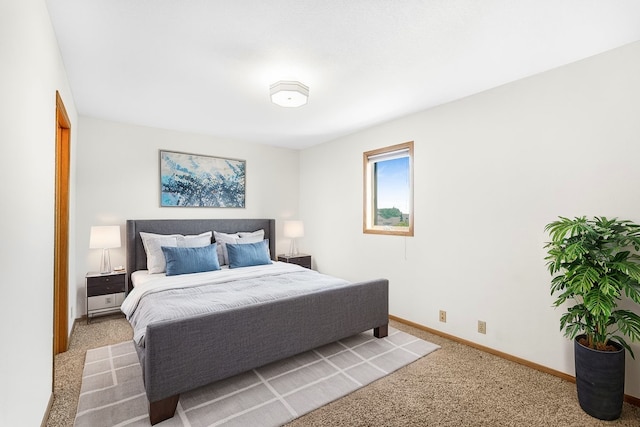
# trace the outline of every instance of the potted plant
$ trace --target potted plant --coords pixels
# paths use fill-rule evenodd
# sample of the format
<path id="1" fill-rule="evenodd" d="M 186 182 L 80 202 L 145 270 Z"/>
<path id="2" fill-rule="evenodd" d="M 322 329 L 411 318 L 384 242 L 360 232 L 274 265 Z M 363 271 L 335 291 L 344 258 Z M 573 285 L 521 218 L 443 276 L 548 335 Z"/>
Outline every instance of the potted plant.
<path id="1" fill-rule="evenodd" d="M 584 411 L 590 415 L 603 420 L 612 420 L 620 417 L 624 396 L 624 363 L 625 349 L 634 357 L 633 352 L 624 337 L 634 341 L 640 339 L 640 316 L 632 311 L 619 308 L 617 303 L 625 297 L 640 305 L 640 257 L 637 253 L 640 249 L 640 226 L 629 221 L 599 217 L 577 217 L 573 219 L 561 217 L 545 227 L 552 240 L 545 245 L 548 254 L 545 258 L 550 273 L 554 276 L 551 282 L 551 294 L 557 296 L 553 306 L 558 307 L 567 303 L 567 311 L 561 316 L 560 327 L 566 337 L 574 340 L 574 353 L 576 369 L 576 382 L 579 402 Z"/>

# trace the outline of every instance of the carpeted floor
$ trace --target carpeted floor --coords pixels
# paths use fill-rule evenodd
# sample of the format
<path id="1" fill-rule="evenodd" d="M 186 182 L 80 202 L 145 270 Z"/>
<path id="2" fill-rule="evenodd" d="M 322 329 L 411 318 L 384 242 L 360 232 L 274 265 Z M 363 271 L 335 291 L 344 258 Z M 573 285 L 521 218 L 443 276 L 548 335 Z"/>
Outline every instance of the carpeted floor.
<path id="1" fill-rule="evenodd" d="M 625 403 L 621 419 L 611 422 L 596 420 L 583 412 L 578 405 L 574 384 L 484 352 L 396 322 L 390 322 L 393 327 L 439 345 L 441 349 L 351 394 L 291 422 L 287 427 L 310 426 L 528 426 L 588 427 L 593 426 L 640 426 L 640 408 Z M 86 350 L 131 339 L 132 333 L 127 321 L 121 317 L 96 318 L 89 326 L 82 322 L 77 323 L 71 338 L 69 351 L 55 357 L 55 398 L 47 426 L 73 426 Z"/>
<path id="2" fill-rule="evenodd" d="M 88 326 L 85 320 L 78 320 L 70 338 L 68 351 L 54 356 L 54 400 L 48 420 L 46 425 L 52 427 L 62 427 L 73 426 L 80 391 L 85 354 L 88 349 L 99 347 L 132 339 L 133 334 L 130 325 L 122 314 L 93 318 Z"/>

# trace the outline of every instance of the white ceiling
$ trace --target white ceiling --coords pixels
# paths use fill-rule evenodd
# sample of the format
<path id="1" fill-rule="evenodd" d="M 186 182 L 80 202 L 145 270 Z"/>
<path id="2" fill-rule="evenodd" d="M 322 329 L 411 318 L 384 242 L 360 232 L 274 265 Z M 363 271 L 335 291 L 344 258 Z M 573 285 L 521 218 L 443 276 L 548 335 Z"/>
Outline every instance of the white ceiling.
<path id="1" fill-rule="evenodd" d="M 425 109 L 640 40 L 640 0 L 216 0 L 46 0 L 79 113 L 85 116 L 292 148 L 306 148 L 388 120 Z M 299 80 L 310 88 L 309 104 L 296 109 L 278 107 L 269 101 L 269 85 L 279 80 Z"/>

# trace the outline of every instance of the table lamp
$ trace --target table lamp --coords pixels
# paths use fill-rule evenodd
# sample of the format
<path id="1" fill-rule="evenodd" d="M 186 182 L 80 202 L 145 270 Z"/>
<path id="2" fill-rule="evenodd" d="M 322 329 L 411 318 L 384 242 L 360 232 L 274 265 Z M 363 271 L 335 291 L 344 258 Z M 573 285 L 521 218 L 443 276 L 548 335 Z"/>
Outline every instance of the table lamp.
<path id="1" fill-rule="evenodd" d="M 111 248 L 116 248 L 121 247 L 120 226 L 91 226 L 90 241 L 89 247 L 92 249 L 103 249 L 100 268 L 100 274 L 108 274 L 112 272 L 109 250 Z"/>
<path id="2" fill-rule="evenodd" d="M 292 220 L 288 221 L 284 221 L 284 236 L 292 239 L 291 240 L 289 256 L 298 255 L 298 251 L 296 243 L 296 239 L 304 236 L 304 226 L 302 221 L 296 220 Z"/>

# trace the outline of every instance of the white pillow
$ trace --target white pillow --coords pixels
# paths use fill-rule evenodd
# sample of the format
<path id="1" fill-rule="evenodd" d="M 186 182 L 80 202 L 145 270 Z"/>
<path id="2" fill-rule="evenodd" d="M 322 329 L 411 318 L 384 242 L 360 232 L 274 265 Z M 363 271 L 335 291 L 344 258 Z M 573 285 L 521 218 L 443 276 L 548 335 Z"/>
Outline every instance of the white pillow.
<path id="1" fill-rule="evenodd" d="M 252 232 L 240 232 L 236 233 L 238 234 L 240 238 L 255 237 L 259 237 L 261 240 L 264 239 L 264 229 L 262 229 Z"/>
<path id="2" fill-rule="evenodd" d="M 142 232 L 140 234 L 147 257 L 147 269 L 149 274 L 164 273 L 166 269 L 166 262 L 161 246 L 172 247 L 197 247 L 208 246 L 211 242 L 212 231 L 197 235 L 185 236 L 178 234 L 168 235 L 164 235 Z"/>
<path id="3" fill-rule="evenodd" d="M 164 255 L 161 249 L 162 246 L 177 247 L 177 235 L 162 235 L 140 232 L 140 234 L 147 257 L 147 269 L 149 274 L 162 273 L 166 270 L 166 265 Z"/>
<path id="4" fill-rule="evenodd" d="M 202 233 L 198 235 L 194 235 L 180 236 L 177 239 L 178 247 L 202 247 L 207 246 L 211 244 L 212 231 Z"/>
<path id="5" fill-rule="evenodd" d="M 229 264 L 229 259 L 226 244 L 237 244 L 256 243 L 263 240 L 264 230 L 259 230 L 256 232 L 241 232 L 233 234 L 230 234 L 213 231 L 215 242 L 218 243 L 218 256 L 220 265 L 225 265 Z M 245 235 L 247 237 L 240 237 L 241 234 Z"/>
<path id="6" fill-rule="evenodd" d="M 226 250 L 226 243 L 235 244 L 240 237 L 238 233 L 232 234 L 218 232 L 214 230 L 213 233 L 215 242 L 218 244 L 217 247 L 219 262 L 220 266 L 228 264 L 228 254 Z"/>

